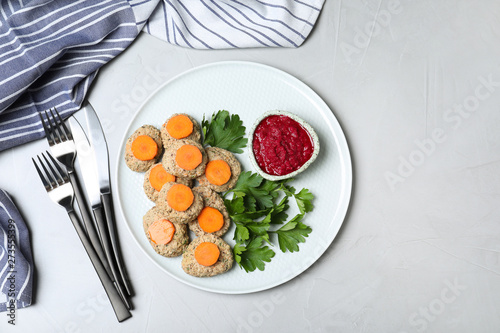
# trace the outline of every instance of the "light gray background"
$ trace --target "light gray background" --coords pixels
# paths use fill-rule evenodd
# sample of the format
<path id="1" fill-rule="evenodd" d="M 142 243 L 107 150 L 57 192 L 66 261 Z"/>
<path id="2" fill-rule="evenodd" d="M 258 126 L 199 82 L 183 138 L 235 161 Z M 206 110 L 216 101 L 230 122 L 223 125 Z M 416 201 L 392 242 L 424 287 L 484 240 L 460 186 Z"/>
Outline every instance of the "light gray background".
<path id="1" fill-rule="evenodd" d="M 118 149 L 126 126 L 138 107 L 158 86 L 185 70 L 214 61 L 237 60 L 253 61 L 277 67 L 301 79 L 318 93 L 332 109 L 345 131 L 352 154 L 355 181 L 350 211 L 336 240 L 319 261 L 299 277 L 272 290 L 246 295 L 223 295 L 204 292 L 185 285 L 159 270 L 140 250 L 121 221 L 118 228 L 128 271 L 135 289 L 133 318 L 121 324 L 117 323 L 101 287 L 64 211 L 50 202 L 28 158 L 48 148 L 43 140 L 0 153 L 1 187 L 10 192 L 30 227 L 36 267 L 36 304 L 17 312 L 16 327 L 7 325 L 7 316 L 0 315 L 0 331 L 39 332 L 202 332 L 494 332 L 500 330 L 500 211 L 499 206 L 500 194 L 500 4 L 496 1 L 410 1 L 327 0 L 316 26 L 306 43 L 298 49 L 261 49 L 200 51 L 178 48 L 143 33 L 120 57 L 103 68 L 89 96 L 105 127 L 114 174 Z"/>

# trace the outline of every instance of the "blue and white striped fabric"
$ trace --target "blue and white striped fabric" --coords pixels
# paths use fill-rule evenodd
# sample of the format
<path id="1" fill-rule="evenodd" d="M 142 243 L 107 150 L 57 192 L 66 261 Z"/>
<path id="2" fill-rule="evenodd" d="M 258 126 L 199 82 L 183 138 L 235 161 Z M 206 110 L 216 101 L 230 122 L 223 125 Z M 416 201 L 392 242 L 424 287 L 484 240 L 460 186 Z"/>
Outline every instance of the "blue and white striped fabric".
<path id="1" fill-rule="evenodd" d="M 22 308 L 31 305 L 32 297 L 33 262 L 28 230 L 25 223 L 8 194 L 4 191 L 0 189 L 0 312 L 9 310 L 10 313 L 14 308 Z"/>
<path id="2" fill-rule="evenodd" d="M 54 1 L 41 0 L 27 2 L 27 6 L 21 6 L 21 1 L 6 1 L 0 3 L 0 101 L 0 150 L 43 137 L 43 129 L 36 111 L 57 107 L 65 116 L 79 108 L 91 83 L 100 67 L 126 48 L 137 35 L 137 28 L 134 16 L 127 1 L 106 0 Z"/>
<path id="3" fill-rule="evenodd" d="M 145 27 L 145 31 L 171 43 L 185 47 L 201 49 L 241 48 L 256 47 L 297 47 L 301 45 L 311 30 L 321 9 L 323 1 L 292 1 L 276 0 L 267 2 L 256 0 L 252 1 L 238 0 L 225 1 L 207 0 L 163 0 L 150 18 Z"/>
<path id="4" fill-rule="evenodd" d="M 312 29 L 325 0 L 300 1 L 296 0 L 251 1 L 237 0 L 10 0 L 0 0 L 0 151 L 43 137 L 44 133 L 37 112 L 54 107 L 66 118 L 79 108 L 99 68 L 123 51 L 136 37 L 141 30 L 170 43 L 184 47 L 200 49 L 263 47 L 297 47 L 302 44 Z"/>

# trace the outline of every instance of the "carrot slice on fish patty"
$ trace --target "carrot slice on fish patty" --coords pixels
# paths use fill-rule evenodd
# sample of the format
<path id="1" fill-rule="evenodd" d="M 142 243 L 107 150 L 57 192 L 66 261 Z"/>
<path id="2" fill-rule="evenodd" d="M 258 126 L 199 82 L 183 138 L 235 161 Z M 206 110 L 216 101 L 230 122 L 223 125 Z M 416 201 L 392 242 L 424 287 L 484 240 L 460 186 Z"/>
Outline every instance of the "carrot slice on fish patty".
<path id="1" fill-rule="evenodd" d="M 133 141 L 131 147 L 132 152 L 134 156 L 138 159 L 143 161 L 152 160 L 157 155 L 158 151 L 158 145 L 150 136 L 146 135 L 140 135 L 135 139 Z"/>
<path id="2" fill-rule="evenodd" d="M 188 137 L 193 131 L 193 123 L 189 117 L 181 114 L 182 115 L 177 115 L 169 119 L 166 125 L 166 129 L 170 136 L 176 139 L 180 139 Z"/>
<path id="3" fill-rule="evenodd" d="M 210 266 L 214 265 L 217 261 L 220 255 L 220 251 L 217 245 L 213 243 L 209 242 L 204 242 L 199 245 L 195 248 L 194 254 L 196 261 L 201 265 L 206 266 Z"/>
<path id="4" fill-rule="evenodd" d="M 149 179 L 151 185 L 156 191 L 160 191 L 164 184 L 168 182 L 175 182 L 176 178 L 176 177 L 167 172 L 161 164 L 159 164 L 152 168 L 150 172 Z"/>
<path id="5" fill-rule="evenodd" d="M 176 164 L 181 168 L 185 170 L 192 170 L 199 166 L 202 162 L 203 156 L 199 148 L 195 146 L 191 145 L 182 145 L 177 151 L 175 157 Z"/>
<path id="6" fill-rule="evenodd" d="M 156 221 L 149 226 L 148 231 L 150 238 L 152 242 L 158 245 L 165 245 L 171 242 L 175 233 L 175 227 L 173 223 L 165 219 L 161 219 Z"/>
<path id="7" fill-rule="evenodd" d="M 168 190 L 166 198 L 168 205 L 173 209 L 177 211 L 185 211 L 193 204 L 194 200 L 194 195 L 192 191 L 188 186 L 181 184 L 175 184 Z"/>
<path id="8" fill-rule="evenodd" d="M 228 182 L 231 177 L 231 171 L 230 167 L 226 161 L 220 160 L 213 160 L 208 163 L 205 171 L 205 175 L 208 181 L 213 184 L 219 186 L 224 184 Z"/>
<path id="9" fill-rule="evenodd" d="M 200 213 L 197 218 L 199 224 L 202 230 L 208 233 L 212 233 L 218 231 L 223 227 L 224 223 L 224 217 L 220 211 L 212 207 L 205 207 Z"/>

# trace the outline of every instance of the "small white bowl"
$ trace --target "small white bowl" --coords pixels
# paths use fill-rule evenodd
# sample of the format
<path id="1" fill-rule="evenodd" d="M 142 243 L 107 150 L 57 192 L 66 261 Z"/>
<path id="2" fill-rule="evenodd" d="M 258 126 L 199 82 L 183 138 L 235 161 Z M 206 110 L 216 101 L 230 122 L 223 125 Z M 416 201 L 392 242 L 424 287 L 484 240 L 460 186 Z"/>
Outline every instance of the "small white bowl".
<path id="1" fill-rule="evenodd" d="M 274 181 L 290 178 L 294 177 L 308 168 L 311 163 L 316 159 L 318 155 L 320 150 L 320 146 L 318 137 L 315 131 L 309 124 L 299 117 L 289 112 L 278 110 L 273 110 L 271 111 L 267 111 L 257 118 L 250 131 L 249 136 L 248 146 L 249 156 L 251 162 L 255 169 L 263 178 Z M 274 115 L 280 115 L 287 116 L 294 120 L 298 123 L 303 126 L 305 130 L 309 133 L 313 142 L 314 148 L 313 153 L 309 160 L 297 170 L 285 175 L 278 176 L 276 175 L 270 175 L 260 168 L 256 160 L 253 150 L 253 138 L 256 127 L 260 124 L 261 121 L 267 117 Z"/>

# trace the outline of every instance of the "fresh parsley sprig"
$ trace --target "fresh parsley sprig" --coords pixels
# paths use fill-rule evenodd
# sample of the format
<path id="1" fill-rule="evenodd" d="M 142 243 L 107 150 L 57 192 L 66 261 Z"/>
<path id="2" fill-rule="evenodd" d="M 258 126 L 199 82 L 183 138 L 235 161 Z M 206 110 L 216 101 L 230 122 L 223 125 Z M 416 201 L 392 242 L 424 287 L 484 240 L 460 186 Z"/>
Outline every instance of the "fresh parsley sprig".
<path id="1" fill-rule="evenodd" d="M 278 236 L 279 246 L 282 252 L 295 252 L 299 251 L 298 243 L 302 243 L 305 242 L 305 239 L 312 230 L 310 227 L 302 223 L 301 221 L 304 216 L 303 214 L 298 214 L 291 220 L 275 232 Z"/>
<path id="2" fill-rule="evenodd" d="M 313 209 L 312 201 L 314 197 L 308 189 L 303 189 L 297 192 L 295 188 L 287 184 L 292 180 L 273 181 L 267 180 L 258 174 L 248 171 L 240 174 L 235 187 L 223 194 L 224 202 L 230 216 L 236 227 L 233 238 L 236 242 L 233 251 L 235 259 L 239 266 L 247 272 L 251 272 L 257 269 L 263 271 L 266 265 L 276 254 L 272 247 L 276 237 L 281 252 L 299 252 L 299 243 L 304 243 L 312 229 L 302 222 L 305 215 Z M 228 111 L 220 110 L 207 121 L 203 116 L 202 129 L 204 140 L 204 144 L 225 149 L 235 153 L 242 153 L 248 141 L 244 136 L 246 130 L 238 115 L 230 115 Z M 295 200 L 300 213 L 296 215 L 287 222 L 291 197 Z"/>
<path id="3" fill-rule="evenodd" d="M 204 138 L 204 145 L 208 145 L 225 149 L 235 153 L 241 153 L 244 151 L 241 149 L 246 147 L 248 139 L 244 137 L 246 128 L 237 114 L 230 115 L 228 111 L 224 110 L 220 110 L 212 115 L 210 121 L 206 120 L 204 115 L 202 122 L 202 130 Z"/>
<path id="4" fill-rule="evenodd" d="M 304 216 L 313 209 L 312 201 L 314 197 L 306 188 L 297 193 L 295 188 L 286 184 L 291 180 L 273 181 L 264 179 L 259 175 L 248 171 L 241 174 L 234 188 L 223 195 L 228 212 L 236 227 L 233 239 L 237 242 L 233 249 L 236 262 L 248 273 L 256 269 L 264 270 L 265 266 L 275 256 L 275 252 L 268 246 L 273 246 L 272 234 L 276 234 L 281 252 L 299 252 L 299 243 L 303 243 L 313 229 L 301 222 Z M 289 198 L 294 198 L 300 212 L 289 221 L 285 223 L 288 218 Z M 271 227 L 281 225 L 279 229 Z M 230 192 L 232 197 L 228 199 Z M 278 200 L 281 195 L 282 199 Z"/>

